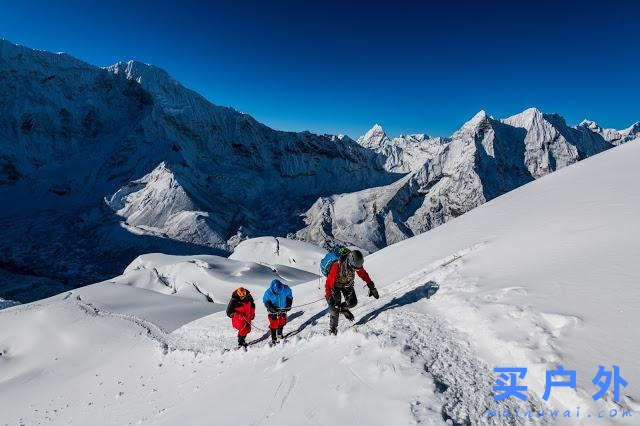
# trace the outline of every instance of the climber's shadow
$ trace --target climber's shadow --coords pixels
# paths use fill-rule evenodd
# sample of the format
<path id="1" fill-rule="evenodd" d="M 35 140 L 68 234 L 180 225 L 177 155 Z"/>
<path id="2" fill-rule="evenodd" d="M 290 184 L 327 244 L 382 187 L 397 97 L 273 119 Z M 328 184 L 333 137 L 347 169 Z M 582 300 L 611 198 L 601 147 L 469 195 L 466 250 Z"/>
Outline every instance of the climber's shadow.
<path id="1" fill-rule="evenodd" d="M 299 326 L 297 329 L 290 332 L 285 335 L 285 339 L 289 337 L 294 336 L 299 333 L 303 330 L 309 325 L 314 325 L 316 324 L 318 319 L 319 319 L 327 314 L 329 309 L 327 308 L 326 308 L 311 317 Z"/>
<path id="2" fill-rule="evenodd" d="M 437 283 L 433 281 L 430 281 L 422 285 L 409 291 L 401 296 L 393 298 L 391 301 L 367 314 L 357 321 L 355 325 L 362 325 L 376 318 L 380 313 L 406 305 L 414 303 L 424 298 L 428 299 L 434 295 L 438 291 L 439 287 Z"/>
<path id="3" fill-rule="evenodd" d="M 261 337 L 248 343 L 249 347 L 251 345 L 257 344 L 271 337 L 271 333 L 268 329 Z M 296 311 L 295 313 L 288 315 L 287 320 L 287 322 L 291 321 L 303 315 L 304 311 Z M 284 337 L 288 337 L 291 333 L 289 333 Z"/>

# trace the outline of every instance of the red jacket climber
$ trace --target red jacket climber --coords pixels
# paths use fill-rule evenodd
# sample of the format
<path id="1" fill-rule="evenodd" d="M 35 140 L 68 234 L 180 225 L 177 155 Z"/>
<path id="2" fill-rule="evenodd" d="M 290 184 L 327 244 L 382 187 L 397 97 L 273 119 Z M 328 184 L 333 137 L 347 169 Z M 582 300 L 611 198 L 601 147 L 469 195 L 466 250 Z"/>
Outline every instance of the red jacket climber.
<path id="1" fill-rule="evenodd" d="M 354 250 L 349 252 L 346 256 L 342 256 L 339 261 L 334 262 L 331 266 L 325 284 L 325 295 L 331 311 L 330 318 L 330 331 L 333 335 L 337 333 L 337 329 L 339 313 L 343 313 L 348 320 L 353 321 L 353 314 L 348 310 L 357 304 L 357 299 L 354 287 L 355 273 L 367 284 L 369 291 L 369 297 L 380 298 L 374 283 L 366 271 L 363 267 L 364 260 L 362 253 L 358 250 Z M 341 302 L 341 296 L 344 296 L 345 301 Z"/>
<path id="2" fill-rule="evenodd" d="M 249 291 L 242 287 L 240 287 L 233 292 L 230 302 L 227 307 L 226 312 L 227 316 L 231 318 L 233 327 L 238 330 L 238 346 L 247 348 L 246 336 L 251 330 L 251 322 L 255 317 L 255 303 Z"/>

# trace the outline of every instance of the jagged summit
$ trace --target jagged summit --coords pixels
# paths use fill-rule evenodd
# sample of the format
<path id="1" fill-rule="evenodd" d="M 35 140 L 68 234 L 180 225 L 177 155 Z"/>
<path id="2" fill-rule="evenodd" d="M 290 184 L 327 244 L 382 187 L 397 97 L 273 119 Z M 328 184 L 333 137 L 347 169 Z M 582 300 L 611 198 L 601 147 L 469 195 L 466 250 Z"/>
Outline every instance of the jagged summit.
<path id="1" fill-rule="evenodd" d="M 601 127 L 595 122 L 591 120 L 585 118 L 577 125 L 580 126 L 585 127 L 593 129 L 601 129 Z"/>
<path id="2" fill-rule="evenodd" d="M 484 110 L 480 110 L 479 112 L 475 114 L 472 118 L 463 124 L 461 128 L 452 135 L 452 138 L 456 138 L 458 136 L 468 132 L 472 132 L 476 130 L 476 128 L 489 119 L 489 117 Z"/>
<path id="3" fill-rule="evenodd" d="M 462 125 L 460 129 L 453 133 L 450 138 L 452 140 L 469 137 L 472 137 L 482 132 L 484 128 L 491 125 L 493 119 L 483 110 L 481 110 L 477 113 L 470 119 Z"/>
<path id="4" fill-rule="evenodd" d="M 378 124 L 376 124 L 362 136 L 358 139 L 358 143 L 363 146 L 370 148 L 377 148 L 381 146 L 390 140 L 386 134 L 383 128 Z"/>
<path id="5" fill-rule="evenodd" d="M 480 110 L 479 112 L 474 115 L 470 121 L 471 122 L 476 122 L 480 121 L 485 120 L 488 116 L 485 110 Z"/>
<path id="6" fill-rule="evenodd" d="M 536 107 L 530 107 L 523 110 L 521 114 L 531 116 L 539 115 L 544 114 Z"/>
<path id="7" fill-rule="evenodd" d="M 530 128 L 534 126 L 539 125 L 544 119 L 544 114 L 538 109 L 533 107 L 526 109 L 520 113 L 513 115 L 500 121 L 515 127 Z"/>
<path id="8" fill-rule="evenodd" d="M 431 139 L 425 134 L 417 134 L 401 135 L 392 139 L 388 137 L 381 125 L 376 124 L 356 141 L 358 144 L 366 148 L 374 151 L 385 157 L 385 169 L 394 172 L 406 173 L 420 168 L 424 162 L 431 158 L 441 149 L 443 142 L 443 138 L 437 138 Z"/>
<path id="9" fill-rule="evenodd" d="M 378 134 L 382 133 L 383 134 L 385 133 L 384 130 L 381 125 L 380 125 L 376 123 L 369 131 L 368 133 Z"/>

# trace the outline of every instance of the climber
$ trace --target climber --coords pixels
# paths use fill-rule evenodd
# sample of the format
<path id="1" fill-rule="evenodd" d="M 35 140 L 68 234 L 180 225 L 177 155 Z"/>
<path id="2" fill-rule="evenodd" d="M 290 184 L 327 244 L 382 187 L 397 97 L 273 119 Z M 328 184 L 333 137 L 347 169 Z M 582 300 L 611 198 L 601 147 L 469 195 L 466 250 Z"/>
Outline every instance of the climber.
<path id="1" fill-rule="evenodd" d="M 285 285 L 280 281 L 275 279 L 271 281 L 269 288 L 265 292 L 263 296 L 263 302 L 268 312 L 269 325 L 272 341 L 272 345 L 276 343 L 278 339 L 283 339 L 283 328 L 287 321 L 287 313 L 291 308 L 293 300 L 292 292 L 289 286 Z"/>
<path id="2" fill-rule="evenodd" d="M 240 287 L 233 292 L 225 313 L 232 321 L 232 326 L 238 330 L 238 348 L 242 348 L 246 349 L 247 345 L 246 340 L 246 336 L 251 332 L 251 322 L 255 316 L 255 303 L 249 291 L 242 287 Z"/>
<path id="3" fill-rule="evenodd" d="M 337 252 L 338 254 L 328 268 L 328 272 L 325 285 L 325 297 L 330 309 L 330 332 L 337 335 L 337 330 L 339 315 L 341 313 L 350 321 L 354 321 L 354 317 L 349 308 L 354 307 L 357 303 L 357 299 L 354 287 L 355 273 L 367 284 L 369 291 L 369 297 L 380 298 L 374 283 L 366 271 L 363 267 L 364 260 L 362 253 L 358 250 L 351 250 L 341 247 Z M 325 263 L 331 262 L 331 251 L 323 260 L 323 269 Z M 340 301 L 343 296 L 345 301 Z"/>

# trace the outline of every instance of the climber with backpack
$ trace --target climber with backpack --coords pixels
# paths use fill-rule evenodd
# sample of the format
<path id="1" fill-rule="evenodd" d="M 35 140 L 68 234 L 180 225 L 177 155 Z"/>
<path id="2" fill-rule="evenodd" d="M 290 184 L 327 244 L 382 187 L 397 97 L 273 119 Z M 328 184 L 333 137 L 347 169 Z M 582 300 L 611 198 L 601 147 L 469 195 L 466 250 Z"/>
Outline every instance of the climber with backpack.
<path id="1" fill-rule="evenodd" d="M 251 332 L 251 322 L 255 317 L 255 303 L 249 291 L 242 287 L 240 287 L 233 292 L 225 313 L 232 321 L 232 326 L 238 330 L 238 348 L 242 348 L 246 349 L 247 345 L 246 340 L 246 336 Z"/>
<path id="2" fill-rule="evenodd" d="M 358 250 L 350 250 L 343 246 L 336 246 L 324 256 L 321 262 L 321 272 L 326 276 L 325 289 L 325 297 L 329 306 L 330 312 L 330 332 L 335 335 L 337 330 L 339 315 L 341 313 L 350 321 L 354 321 L 354 317 L 349 309 L 357 305 L 357 299 L 354 287 L 354 282 L 356 274 L 365 282 L 369 290 L 369 297 L 380 298 L 374 283 L 366 271 L 363 267 L 364 259 L 362 253 Z"/>
<path id="3" fill-rule="evenodd" d="M 265 292 L 263 296 L 263 302 L 268 312 L 269 326 L 272 340 L 271 344 L 276 344 L 278 339 L 283 339 L 283 328 L 287 321 L 287 312 L 291 309 L 293 300 L 292 292 L 289 286 L 285 285 L 280 281 L 275 279 L 271 281 L 269 288 Z"/>

